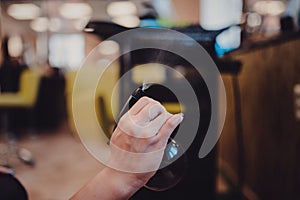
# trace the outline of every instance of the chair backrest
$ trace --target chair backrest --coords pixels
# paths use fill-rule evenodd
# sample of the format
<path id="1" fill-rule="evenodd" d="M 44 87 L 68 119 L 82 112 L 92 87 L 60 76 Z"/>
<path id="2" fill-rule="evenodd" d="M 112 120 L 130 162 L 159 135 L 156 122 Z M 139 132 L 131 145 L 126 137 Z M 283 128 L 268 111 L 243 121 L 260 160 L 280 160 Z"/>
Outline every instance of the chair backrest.
<path id="1" fill-rule="evenodd" d="M 18 94 L 19 95 L 23 98 L 24 102 L 24 106 L 32 107 L 36 103 L 39 89 L 40 84 L 40 80 L 41 76 L 36 71 L 29 69 L 27 69 L 23 71 L 20 78 L 20 85 L 19 89 Z"/>
<path id="2" fill-rule="evenodd" d="M 117 82 L 119 78 L 119 67 L 114 63 L 104 71 L 102 76 L 97 84 L 97 87 L 95 93 L 95 109 L 96 115 L 101 126 L 104 130 L 107 135 L 111 133 L 114 120 L 113 118 L 113 112 L 118 111 L 119 101 L 118 91 L 115 95 L 113 100 L 112 98 L 112 94 Z M 76 133 L 76 130 L 74 122 L 73 114 L 72 99 L 74 83 L 76 79 L 77 71 L 67 71 L 65 75 L 66 77 L 66 95 L 67 103 L 68 119 L 71 130 Z M 87 91 L 91 90 L 90 85 L 94 84 L 93 82 L 94 78 L 89 78 L 99 74 L 99 69 L 105 68 L 99 64 L 95 66 L 84 66 L 89 69 L 81 71 L 81 73 L 85 73 L 82 77 L 86 77 L 85 81 L 77 85 L 77 94 L 81 94 L 81 97 L 86 95 Z M 83 105 L 82 110 L 86 109 Z M 116 115 L 119 113 L 114 113 Z"/>
<path id="3" fill-rule="evenodd" d="M 76 132 L 76 128 L 75 127 L 73 115 L 72 102 L 72 96 L 75 79 L 76 79 L 77 71 L 69 70 L 71 71 L 66 71 L 65 75 L 66 81 L 65 94 L 66 98 L 66 102 L 67 110 L 68 120 L 69 126 L 72 132 L 74 133 Z"/>

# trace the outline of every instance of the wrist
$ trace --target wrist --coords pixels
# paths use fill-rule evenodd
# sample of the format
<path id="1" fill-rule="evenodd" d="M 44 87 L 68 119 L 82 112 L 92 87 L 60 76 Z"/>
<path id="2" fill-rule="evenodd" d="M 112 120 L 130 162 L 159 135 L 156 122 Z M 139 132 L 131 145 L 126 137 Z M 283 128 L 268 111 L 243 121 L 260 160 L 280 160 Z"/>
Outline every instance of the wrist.
<path id="1" fill-rule="evenodd" d="M 142 179 L 139 175 L 139 174 L 124 172 L 116 170 L 112 168 L 106 167 L 100 173 L 105 175 L 107 179 L 103 179 L 106 180 L 110 180 L 116 190 L 115 192 L 119 194 L 119 196 L 125 198 L 125 197 L 129 198 L 131 196 L 142 187 L 144 186 L 147 180 Z"/>

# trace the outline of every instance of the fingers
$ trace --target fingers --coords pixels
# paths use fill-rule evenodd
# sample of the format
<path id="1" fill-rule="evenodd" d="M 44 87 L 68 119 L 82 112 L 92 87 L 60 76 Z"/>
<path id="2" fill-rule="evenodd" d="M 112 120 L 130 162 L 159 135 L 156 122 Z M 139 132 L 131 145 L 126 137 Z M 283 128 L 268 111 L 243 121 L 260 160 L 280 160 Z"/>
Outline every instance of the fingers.
<path id="1" fill-rule="evenodd" d="M 153 100 L 141 109 L 139 113 L 132 117 L 136 118 L 136 122 L 140 123 L 141 124 L 148 124 L 150 123 L 161 115 L 165 115 L 166 111 L 164 107 L 158 102 Z"/>
<path id="2" fill-rule="evenodd" d="M 167 142 L 168 139 L 177 126 L 182 122 L 183 118 L 183 114 L 181 113 L 173 115 L 163 124 L 163 125 L 159 131 L 157 135 L 160 139 L 162 141 Z"/>
<path id="3" fill-rule="evenodd" d="M 158 134 L 163 135 L 160 137 L 164 137 L 164 135 L 170 135 L 177 125 L 182 121 L 183 117 L 180 115 L 173 115 L 166 111 L 166 109 L 158 102 L 154 100 L 147 97 L 142 97 L 119 121 L 118 126 L 123 132 L 131 136 L 139 138 L 149 138 L 154 136 Z"/>
<path id="4" fill-rule="evenodd" d="M 14 170 L 12 169 L 1 166 L 0 167 L 0 173 L 10 174 L 13 175 L 14 174 Z"/>
<path id="5" fill-rule="evenodd" d="M 165 108 L 158 102 L 154 102 L 150 104 L 148 109 L 148 116 L 150 121 L 154 120 L 156 118 L 162 114 L 165 114 L 166 112 Z"/>
<path id="6" fill-rule="evenodd" d="M 174 115 L 169 113 L 160 103 L 147 97 L 143 97 L 126 113 L 122 116 L 114 133 L 111 139 L 110 145 L 111 149 L 111 153 L 109 166 L 110 166 L 121 171 L 141 173 L 142 172 L 156 171 L 159 167 L 164 154 L 164 150 L 166 146 L 168 139 L 174 130 L 183 120 L 183 114 L 178 114 Z"/>
<path id="7" fill-rule="evenodd" d="M 141 98 L 131 107 L 129 111 L 131 115 L 136 115 L 148 104 L 153 101 L 153 100 L 147 97 L 143 97 Z"/>

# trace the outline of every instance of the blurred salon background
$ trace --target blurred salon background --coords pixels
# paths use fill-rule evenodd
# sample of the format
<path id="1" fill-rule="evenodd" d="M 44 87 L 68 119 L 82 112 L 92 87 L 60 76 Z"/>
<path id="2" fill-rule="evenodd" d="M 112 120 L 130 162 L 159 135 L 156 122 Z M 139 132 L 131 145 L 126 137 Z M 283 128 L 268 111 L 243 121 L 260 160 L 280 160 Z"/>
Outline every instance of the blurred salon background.
<path id="1" fill-rule="evenodd" d="M 114 126 L 114 118 L 134 88 L 140 87 L 145 80 L 162 84 L 170 79 L 176 87 L 181 88 L 183 77 L 189 81 L 197 96 L 201 117 L 195 139 L 185 154 L 187 161 L 184 172 L 175 186 L 163 191 L 155 191 L 143 188 L 131 199 L 175 199 L 236 200 L 240 199 L 257 200 L 265 200 L 300 199 L 300 48 L 300 0 L 294 0 L 95 0 L 0 0 L 0 34 L 1 40 L 0 67 L 0 165 L 11 167 L 15 172 L 15 176 L 24 185 L 30 200 L 66 200 L 102 169 L 103 165 L 94 158 L 81 143 L 73 116 L 72 97 L 76 75 L 83 63 L 92 69 L 84 75 L 91 78 L 95 71 L 103 69 L 104 76 L 100 79 L 95 91 L 94 107 L 97 119 L 108 138 L 111 134 Z M 154 29 L 165 28 L 177 31 L 192 38 L 203 47 L 219 69 L 226 91 L 226 99 L 218 99 L 220 109 L 226 108 L 225 122 L 219 139 L 216 145 L 206 157 L 199 158 L 198 153 L 205 137 L 212 115 L 210 95 L 206 83 L 191 64 L 183 58 L 170 52 L 153 49 L 136 50 L 125 54 L 120 53 L 136 43 L 150 42 L 175 43 L 181 45 L 183 49 L 193 44 L 173 38 L 161 41 L 161 35 L 149 34 L 142 31 L 134 38 L 122 44 L 110 39 L 113 35 L 139 27 Z M 158 90 L 157 94 L 163 96 L 163 103 L 170 112 L 184 112 L 187 116 L 193 116 L 194 109 L 187 103 L 178 104 L 171 94 Z M 171 73 L 161 68 L 161 64 L 168 66 L 181 74 Z M 120 78 L 129 71 L 130 76 L 115 88 Z M 84 60 L 92 51 L 99 56 L 90 57 L 88 63 Z M 91 89 L 84 85 L 78 89 L 85 91 Z M 86 109 L 84 103 L 77 111 Z M 104 70 L 109 62 L 109 67 Z"/>

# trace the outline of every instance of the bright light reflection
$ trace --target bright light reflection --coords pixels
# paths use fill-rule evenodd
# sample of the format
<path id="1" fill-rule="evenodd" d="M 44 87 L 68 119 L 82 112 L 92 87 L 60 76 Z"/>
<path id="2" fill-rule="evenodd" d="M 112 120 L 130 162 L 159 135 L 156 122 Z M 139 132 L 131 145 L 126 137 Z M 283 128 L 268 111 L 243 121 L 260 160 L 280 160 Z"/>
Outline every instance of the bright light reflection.
<path id="1" fill-rule="evenodd" d="M 118 53 L 119 51 L 119 44 L 117 42 L 110 40 L 106 40 L 108 41 L 103 41 L 99 47 L 98 48 L 98 52 L 103 55 L 114 55 Z"/>
<path id="2" fill-rule="evenodd" d="M 20 4 L 13 4 L 8 7 L 7 12 L 8 15 L 18 20 L 31 20 L 37 18 L 39 15 L 40 17 L 41 12 L 40 8 L 36 5 L 31 3 L 24 3 Z"/>
<path id="3" fill-rule="evenodd" d="M 257 27 L 261 25 L 262 23 L 262 19 L 260 15 L 256 13 L 250 13 L 247 18 L 247 25 L 250 27 Z"/>
<path id="4" fill-rule="evenodd" d="M 90 16 L 92 15 L 92 8 L 88 5 L 90 4 L 84 3 L 64 3 L 59 9 L 59 14 L 65 18 L 70 19 L 77 19 Z"/>
<path id="5" fill-rule="evenodd" d="M 136 5 L 132 2 L 128 1 L 119 1 L 115 2 L 111 2 L 107 7 L 107 14 L 112 17 L 118 17 L 126 15 L 136 15 L 137 11 Z"/>
<path id="6" fill-rule="evenodd" d="M 40 17 L 38 18 L 37 18 L 32 21 L 31 20 L 30 26 L 34 31 L 39 32 L 43 32 L 47 31 L 49 23 L 49 22 L 48 18 L 44 17 Z"/>
<path id="7" fill-rule="evenodd" d="M 61 19 L 60 19 L 56 17 L 55 18 L 51 18 L 50 21 L 49 26 L 49 30 L 53 32 L 57 32 L 61 29 L 62 25 Z"/>
<path id="8" fill-rule="evenodd" d="M 85 48 L 85 42 L 84 38 L 82 34 L 54 34 L 50 37 L 49 42 L 49 60 L 51 65 L 54 66 L 62 68 L 79 69 L 80 65 L 84 58 L 85 54 L 84 50 Z"/>
<path id="9" fill-rule="evenodd" d="M 254 4 L 253 9 L 253 10 L 262 15 L 269 15 L 273 16 L 282 14 L 285 10 L 285 4 L 283 2 L 279 1 L 258 1 Z"/>
<path id="10" fill-rule="evenodd" d="M 8 47 L 9 55 L 13 57 L 18 57 L 22 54 L 23 50 L 23 43 L 21 37 L 17 35 L 10 37 L 8 41 Z"/>
<path id="11" fill-rule="evenodd" d="M 115 23 L 128 28 L 134 28 L 139 26 L 140 22 L 140 21 L 138 17 L 133 15 L 128 15 L 130 16 L 125 16 L 114 18 L 112 19 L 113 23 L 114 21 Z"/>
<path id="12" fill-rule="evenodd" d="M 84 28 L 84 31 L 87 32 L 93 32 L 95 30 L 92 28 Z"/>

